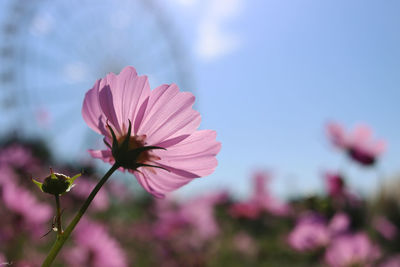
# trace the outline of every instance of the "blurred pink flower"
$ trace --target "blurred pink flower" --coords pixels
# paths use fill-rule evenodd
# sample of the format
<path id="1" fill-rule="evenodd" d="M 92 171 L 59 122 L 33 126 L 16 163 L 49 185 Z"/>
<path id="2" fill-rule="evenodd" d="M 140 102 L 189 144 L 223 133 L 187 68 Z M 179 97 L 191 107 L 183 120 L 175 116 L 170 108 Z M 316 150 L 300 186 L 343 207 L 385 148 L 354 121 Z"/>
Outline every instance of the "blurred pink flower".
<path id="1" fill-rule="evenodd" d="M 72 196 L 73 195 L 80 199 L 85 200 L 89 195 L 94 187 L 96 186 L 97 182 L 90 180 L 82 178 L 80 178 L 75 182 L 76 186 L 70 191 Z M 101 211 L 107 209 L 109 206 L 109 199 L 106 191 L 104 190 L 100 190 L 95 197 L 91 206 L 94 210 Z"/>
<path id="2" fill-rule="evenodd" d="M 345 194 L 345 183 L 343 178 L 340 174 L 336 173 L 328 172 L 325 174 L 326 190 L 331 197 L 335 198 L 339 198 L 344 196 Z"/>
<path id="3" fill-rule="evenodd" d="M 350 225 L 350 218 L 344 213 L 336 213 L 332 218 L 328 224 L 324 218 L 318 214 L 313 212 L 308 212 L 300 217 L 296 225 L 289 235 L 288 238 L 289 245 L 296 250 L 301 252 L 315 250 L 327 246 L 331 242 L 332 238 L 342 235 L 348 232 Z"/>
<path id="4" fill-rule="evenodd" d="M 258 204 L 251 202 L 238 202 L 240 203 L 235 203 L 229 208 L 229 212 L 232 217 L 239 218 L 256 219 L 260 216 L 261 212 L 261 210 Z"/>
<path id="5" fill-rule="evenodd" d="M 248 200 L 236 203 L 231 206 L 229 210 L 230 214 L 234 217 L 239 217 L 251 219 L 256 219 L 264 211 L 277 216 L 284 216 L 289 214 L 290 210 L 290 206 L 271 195 L 268 189 L 267 184 L 271 179 L 269 174 L 265 172 L 257 172 L 253 177 L 253 189 L 252 196 Z"/>
<path id="6" fill-rule="evenodd" d="M 134 67 L 125 67 L 118 76 L 112 73 L 97 81 L 92 89 L 87 92 L 83 103 L 82 114 L 85 121 L 94 131 L 105 136 L 105 140 L 108 144 L 112 144 L 112 136 L 106 126 L 107 122 L 115 132 L 118 142 L 122 142 L 127 135 L 129 121 L 132 121 L 132 133 L 129 139 L 129 149 L 135 149 L 146 146 L 155 146 L 164 148 L 167 150 L 148 150 L 141 153 L 136 163 L 132 158 L 132 164 L 145 164 L 158 166 L 167 169 L 163 170 L 152 167 L 128 168 L 129 172 L 134 173 L 139 182 L 145 190 L 157 197 L 163 197 L 165 193 L 172 191 L 186 184 L 195 178 L 211 174 L 217 166 L 216 156 L 220 150 L 221 144 L 215 140 L 217 132 L 209 130 L 197 130 L 201 120 L 199 113 L 192 109 L 195 98 L 190 92 L 180 92 L 178 87 L 174 84 L 168 85 L 162 85 L 151 91 L 148 81 L 147 76 L 138 76 Z M 115 162 L 110 148 L 103 150 L 90 151 L 91 155 L 111 164 Z"/>
<path id="7" fill-rule="evenodd" d="M 342 235 L 334 239 L 332 243 L 328 248 L 325 254 L 325 261 L 329 266 L 334 267 L 340 267 L 363 266 L 373 266 L 373 262 L 377 260 L 380 256 L 380 251 L 378 247 L 371 243 L 368 237 L 365 233 L 359 233 L 355 234 Z"/>
<path id="8" fill-rule="evenodd" d="M 39 236 L 43 234 L 43 227 L 50 221 L 52 214 L 52 209 L 48 204 L 40 203 L 34 195 L 20 185 L 16 184 L 18 183 L 17 177 L 13 171 L 8 167 L 3 164 L 0 168 L 0 180 L 1 196 L 3 204 L 8 210 L 19 216 L 21 220 L 21 224 L 20 226 L 29 231 L 35 236 Z"/>
<path id="9" fill-rule="evenodd" d="M 120 201 L 124 201 L 132 199 L 132 195 L 129 189 L 125 184 L 120 181 L 116 180 L 111 180 L 111 181 L 107 183 L 106 187 L 112 197 L 113 197 Z"/>
<path id="10" fill-rule="evenodd" d="M 384 216 L 374 217 L 373 224 L 374 228 L 385 238 L 388 240 L 392 240 L 397 236 L 398 232 L 398 228 L 392 223 Z"/>
<path id="11" fill-rule="evenodd" d="M 155 208 L 156 210 L 155 214 L 157 215 L 157 220 L 154 225 L 154 232 L 157 237 L 161 239 L 170 239 L 174 235 L 179 234 L 179 232 L 188 227 L 188 221 L 186 217 L 180 212 L 180 207 L 168 200 L 160 200 L 155 203 L 156 204 Z"/>
<path id="12" fill-rule="evenodd" d="M 339 123 L 332 122 L 327 125 L 327 133 L 333 144 L 339 148 L 345 150 L 349 155 L 352 159 L 361 164 L 366 166 L 373 165 L 376 161 L 377 157 L 381 155 L 385 151 L 386 143 L 382 140 L 372 140 L 372 131 L 368 126 L 364 125 L 360 125 L 354 128 L 353 133 L 346 133 L 342 126 Z"/>
<path id="13" fill-rule="evenodd" d="M 3 188 L 2 196 L 4 205 L 10 210 L 22 217 L 25 227 L 33 230 L 37 227 L 42 228 L 42 226 L 47 224 L 50 220 L 52 215 L 52 210 L 49 205 L 38 202 L 36 198 L 28 191 L 12 183 L 8 183 Z"/>
<path id="14" fill-rule="evenodd" d="M 15 144 L 11 145 L 1 149 L 0 152 L 0 164 L 8 165 L 19 168 L 30 168 L 34 167 L 38 164 L 38 160 L 33 157 L 31 150 L 26 148 L 21 145 Z"/>
<path id="15" fill-rule="evenodd" d="M 340 212 L 338 213 L 336 213 L 332 218 L 328 226 L 331 236 L 335 236 L 346 233 L 349 230 L 350 226 L 350 219 L 348 215 L 344 213 Z"/>
<path id="16" fill-rule="evenodd" d="M 264 210 L 274 215 L 279 216 L 284 216 L 288 215 L 290 211 L 290 207 L 288 204 L 281 201 L 275 197 L 271 195 L 271 194 L 267 185 L 271 179 L 270 173 L 264 172 L 258 172 L 254 174 L 253 191 L 253 195 L 251 201 L 257 203 Z"/>
<path id="17" fill-rule="evenodd" d="M 330 239 L 330 233 L 325 221 L 322 217 L 318 215 L 313 213 L 309 213 L 301 217 L 297 223 L 295 227 L 291 232 L 288 237 L 288 242 L 291 247 L 296 250 L 301 252 L 315 250 L 321 248 L 325 246 L 329 243 Z"/>
<path id="18" fill-rule="evenodd" d="M 68 250 L 65 251 L 63 256 L 66 262 L 71 266 L 85 266 L 108 267 L 124 267 L 128 265 L 125 253 L 121 248 L 117 241 L 110 236 L 104 226 L 98 223 L 84 219 L 83 218 L 77 226 L 73 234 L 76 245 Z"/>
<path id="19" fill-rule="evenodd" d="M 233 241 L 234 248 L 239 252 L 247 256 L 253 256 L 257 253 L 258 249 L 256 242 L 252 237 L 245 232 L 239 232 L 234 236 Z"/>
<path id="20" fill-rule="evenodd" d="M 400 267 L 400 254 L 397 254 L 392 256 L 386 260 L 381 264 L 380 263 L 379 267 Z"/>
<path id="21" fill-rule="evenodd" d="M 181 209 L 181 213 L 194 228 L 197 238 L 204 240 L 208 240 L 214 238 L 219 232 L 219 227 L 216 220 L 214 215 L 215 205 L 227 199 L 227 195 L 223 192 L 221 193 L 215 193 L 204 195 L 188 201 Z"/>
<path id="22" fill-rule="evenodd" d="M 213 193 L 189 200 L 183 205 L 179 206 L 175 206 L 166 201 L 158 202 L 157 210 L 158 220 L 155 226 L 154 231 L 159 238 L 168 239 L 175 235 L 180 235 L 183 231 L 187 231 L 189 234 L 185 237 L 190 244 L 197 247 L 207 241 L 217 236 L 219 232 L 219 227 L 214 216 L 215 205 L 224 201 L 227 197 L 225 193 Z"/>
<path id="23" fill-rule="evenodd" d="M 360 197 L 355 194 L 349 190 L 346 186 L 344 178 L 340 173 L 336 172 L 326 172 L 323 177 L 325 180 L 325 189 L 329 197 L 333 199 L 335 204 L 344 205 L 349 205 L 353 207 L 360 206 L 362 203 Z"/>

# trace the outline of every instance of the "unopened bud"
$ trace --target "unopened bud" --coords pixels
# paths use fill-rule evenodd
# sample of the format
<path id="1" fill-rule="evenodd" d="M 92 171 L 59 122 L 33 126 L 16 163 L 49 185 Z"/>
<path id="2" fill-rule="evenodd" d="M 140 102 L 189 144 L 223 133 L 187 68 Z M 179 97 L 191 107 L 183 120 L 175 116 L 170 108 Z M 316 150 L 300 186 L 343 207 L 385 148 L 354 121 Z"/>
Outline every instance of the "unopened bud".
<path id="1" fill-rule="evenodd" d="M 56 195 L 60 195 L 66 192 L 70 191 L 70 189 L 74 186 L 74 182 L 76 178 L 78 178 L 82 174 L 78 174 L 72 177 L 63 174 L 55 173 L 50 168 L 51 174 L 47 177 L 45 178 L 43 183 L 37 181 L 33 179 L 32 180 L 39 188 L 41 191 L 49 194 Z"/>

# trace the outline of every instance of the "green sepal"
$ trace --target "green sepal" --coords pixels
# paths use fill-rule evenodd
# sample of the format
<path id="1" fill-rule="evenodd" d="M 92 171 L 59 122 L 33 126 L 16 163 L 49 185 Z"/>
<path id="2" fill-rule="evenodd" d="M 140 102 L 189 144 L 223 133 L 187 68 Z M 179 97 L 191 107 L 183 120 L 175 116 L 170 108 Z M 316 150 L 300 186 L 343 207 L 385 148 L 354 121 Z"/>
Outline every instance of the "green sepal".
<path id="1" fill-rule="evenodd" d="M 112 141 L 112 146 L 111 150 L 114 151 L 116 151 L 118 148 L 118 141 L 115 134 L 114 130 L 112 128 L 108 123 L 107 121 L 107 126 L 109 129 L 112 136 L 113 142 Z"/>
<path id="2" fill-rule="evenodd" d="M 33 179 L 31 179 L 34 184 L 36 184 L 39 189 L 43 192 L 44 192 L 42 188 L 43 183 L 39 182 L 32 178 Z"/>
<path id="3" fill-rule="evenodd" d="M 105 138 L 104 137 L 103 141 L 106 146 L 111 149 L 112 149 L 111 145 L 107 142 Z"/>
<path id="4" fill-rule="evenodd" d="M 70 178 L 70 180 L 71 186 L 73 184 L 76 179 L 82 175 L 82 173 L 80 173 Z"/>
<path id="5" fill-rule="evenodd" d="M 127 151 L 128 149 L 129 151 L 129 143 L 131 135 L 131 122 L 132 121 L 128 120 L 129 122 L 128 131 L 126 136 L 122 144 L 121 143 L 121 148 Z"/>

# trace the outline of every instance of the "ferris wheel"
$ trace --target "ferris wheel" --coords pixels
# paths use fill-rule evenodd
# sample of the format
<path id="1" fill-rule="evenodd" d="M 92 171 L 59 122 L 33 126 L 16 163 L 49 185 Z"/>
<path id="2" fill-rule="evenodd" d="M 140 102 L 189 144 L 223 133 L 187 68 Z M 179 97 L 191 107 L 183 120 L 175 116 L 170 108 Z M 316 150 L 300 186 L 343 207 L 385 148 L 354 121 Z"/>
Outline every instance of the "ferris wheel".
<path id="1" fill-rule="evenodd" d="M 98 140 L 95 135 L 88 130 L 81 117 L 81 106 L 85 92 L 93 86 L 94 82 L 109 72 L 119 73 L 124 66 L 131 65 L 135 67 L 139 74 L 147 74 L 152 88 L 161 84 L 175 82 L 185 91 L 192 91 L 192 77 L 185 51 L 167 15 L 156 0 L 103 0 L 99 1 L 89 0 L 12 0 L 2 4 L 0 44 L 0 133 L 4 133 L 6 129 L 13 129 L 20 134 L 40 136 L 46 138 L 54 152 L 65 158 L 76 157 L 85 153 L 87 148 L 93 146 L 93 140 Z"/>

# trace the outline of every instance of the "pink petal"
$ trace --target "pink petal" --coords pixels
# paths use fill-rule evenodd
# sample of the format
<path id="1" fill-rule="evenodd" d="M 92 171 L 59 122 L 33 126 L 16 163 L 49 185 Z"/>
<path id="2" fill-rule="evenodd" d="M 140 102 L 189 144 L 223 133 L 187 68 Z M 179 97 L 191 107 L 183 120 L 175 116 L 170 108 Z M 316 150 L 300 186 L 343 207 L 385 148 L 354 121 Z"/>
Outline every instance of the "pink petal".
<path id="1" fill-rule="evenodd" d="M 118 116 L 119 112 L 119 106 L 114 102 L 118 102 L 117 97 L 115 97 L 111 88 L 117 88 L 117 77 L 114 73 L 110 73 L 100 81 L 99 92 L 99 103 L 102 110 L 109 123 L 118 134 L 120 137 L 122 134 L 122 128 L 119 122 Z"/>
<path id="2" fill-rule="evenodd" d="M 109 121 L 109 122 L 118 133 L 119 136 L 126 134 L 128 126 L 128 121 L 130 120 L 136 129 L 141 122 L 143 114 L 139 115 L 138 121 L 136 121 L 137 114 L 150 94 L 150 88 L 147 76 L 138 76 L 135 69 L 132 67 L 127 67 L 122 70 L 120 74 L 116 75 L 112 73 L 108 74 L 105 78 L 101 80 L 99 87 L 100 88 L 99 95 L 100 106 L 105 116 Z"/>
<path id="3" fill-rule="evenodd" d="M 101 128 L 100 130 L 99 125 L 99 121 L 103 115 L 103 113 L 99 104 L 98 93 L 100 82 L 98 79 L 93 87 L 93 88 L 88 91 L 85 96 L 82 109 L 82 115 L 85 121 L 88 125 L 91 128 L 96 132 L 100 134 L 103 133 Z"/>
<path id="4" fill-rule="evenodd" d="M 215 157 L 220 150 L 221 144 L 215 140 L 216 138 L 216 132 L 209 130 L 203 130 L 195 132 L 181 142 L 175 145 L 170 147 L 165 151 L 160 150 L 155 153 L 162 159 L 157 161 L 157 163 L 162 166 L 172 167 L 174 169 L 187 171 L 198 177 L 211 174 L 214 170 L 218 163 Z M 177 173 L 173 169 L 172 172 Z"/>
<path id="5" fill-rule="evenodd" d="M 377 156 L 383 153 L 386 149 L 386 142 L 382 140 L 380 140 L 376 142 L 372 145 L 371 150 L 372 153 Z"/>
<path id="6" fill-rule="evenodd" d="M 150 193 L 154 196 L 159 198 L 163 198 L 165 194 L 183 186 L 191 181 L 192 179 L 185 178 L 181 176 L 174 173 L 163 170 L 155 170 L 154 174 L 154 168 L 150 169 L 146 168 L 140 168 L 139 171 L 134 172 L 135 175 L 140 184 L 144 187 L 144 189 Z"/>
<path id="7" fill-rule="evenodd" d="M 153 145 L 156 145 L 164 141 L 181 135 L 190 134 L 198 128 L 201 120 L 199 113 L 191 108 L 195 99 L 191 93 L 183 92 L 179 92 L 178 88 L 175 84 L 169 85 L 171 86 L 164 85 L 157 87 L 151 94 L 145 115 L 141 126 L 137 134 L 145 134 L 149 137 L 148 142 Z"/>
<path id="8" fill-rule="evenodd" d="M 253 181 L 253 196 L 255 199 L 269 195 L 266 185 L 271 179 L 270 175 L 266 172 L 258 172 L 254 174 Z"/>
<path id="9" fill-rule="evenodd" d="M 114 87 L 113 93 L 118 101 L 116 104 L 121 112 L 119 120 L 120 124 L 128 125 L 128 119 L 131 120 L 132 124 L 135 125 L 141 122 L 141 118 L 137 121 L 137 116 L 142 105 L 150 94 L 150 88 L 147 76 L 137 76 L 136 70 L 132 67 L 125 67 L 122 71 L 118 76 L 118 91 Z M 127 127 L 126 126 L 124 130 L 125 132 Z"/>
<path id="10" fill-rule="evenodd" d="M 162 142 L 157 144 L 157 146 L 159 146 L 163 148 L 168 148 L 177 144 L 181 142 L 185 139 L 191 135 L 185 134 L 187 135 L 183 135 L 168 139 Z"/>
<path id="11" fill-rule="evenodd" d="M 371 138 L 372 134 L 372 130 L 366 125 L 359 125 L 355 127 L 352 134 L 352 137 L 355 142 L 358 142 L 363 143 L 367 141 Z"/>
<path id="12" fill-rule="evenodd" d="M 345 133 L 343 128 L 340 124 L 333 122 L 329 123 L 328 123 L 326 127 L 327 133 L 331 140 L 332 140 L 333 144 L 341 148 L 343 148 L 345 147 L 347 142 Z"/>
<path id="13" fill-rule="evenodd" d="M 88 150 L 88 151 L 92 157 L 96 158 L 101 159 L 105 162 L 108 163 L 114 163 L 114 158 L 113 160 L 112 154 L 110 150 Z"/>

